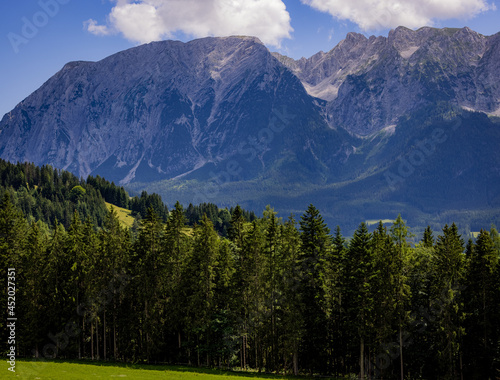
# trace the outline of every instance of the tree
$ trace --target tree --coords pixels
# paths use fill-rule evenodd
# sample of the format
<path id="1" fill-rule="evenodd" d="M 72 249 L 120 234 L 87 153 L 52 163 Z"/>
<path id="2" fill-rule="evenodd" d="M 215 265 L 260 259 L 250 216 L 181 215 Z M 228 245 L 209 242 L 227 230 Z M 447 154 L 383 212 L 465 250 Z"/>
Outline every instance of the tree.
<path id="1" fill-rule="evenodd" d="M 281 252 L 282 277 L 280 284 L 283 296 L 280 309 L 282 312 L 282 336 L 283 346 L 284 368 L 286 373 L 290 360 L 294 376 L 299 374 L 299 348 L 304 332 L 301 308 L 301 300 L 299 292 L 301 276 L 300 268 L 297 265 L 300 255 L 301 249 L 301 242 L 300 235 L 296 227 L 296 222 L 292 214 L 281 228 L 282 243 L 280 248 Z"/>
<path id="2" fill-rule="evenodd" d="M 372 285 L 373 289 L 374 313 L 374 329 L 376 346 L 381 356 L 385 357 L 390 349 L 395 349 L 387 345 L 392 341 L 394 332 L 397 330 L 400 324 L 400 318 L 398 306 L 399 294 L 399 284 L 401 272 L 400 255 L 394 243 L 392 236 L 388 234 L 386 227 L 380 221 L 377 228 L 372 234 L 371 245 L 375 277 Z M 389 363 L 376 363 L 381 376 L 385 375 L 385 370 Z M 399 356 L 401 357 L 402 344 L 399 344 Z M 391 359 L 396 359 L 395 355 L 392 355 Z"/>
<path id="3" fill-rule="evenodd" d="M 300 225 L 301 251 L 298 262 L 301 273 L 301 281 L 299 291 L 301 295 L 302 313 L 302 319 L 304 323 L 304 335 L 302 343 L 302 352 L 301 357 L 310 365 L 310 369 L 322 372 L 326 372 L 325 364 L 326 360 L 325 352 L 321 348 L 327 345 L 325 328 L 326 324 L 325 299 L 323 284 L 325 264 L 331 248 L 331 241 L 330 232 L 318 210 L 311 204 L 301 218 Z"/>
<path id="4" fill-rule="evenodd" d="M 3 199 L 0 206 L 0 257 L 2 265 L 1 271 L 4 276 L 3 278 L 6 278 L 5 274 L 7 267 L 15 267 L 23 250 L 23 244 L 27 229 L 26 221 L 18 210 L 14 206 L 11 201 L 11 197 L 9 192 L 5 192 Z"/>
<path id="5" fill-rule="evenodd" d="M 166 258 L 162 243 L 163 241 L 164 228 L 152 206 L 148 210 L 146 218 L 141 221 L 141 225 L 138 237 L 134 245 L 134 256 L 131 264 L 135 267 L 134 271 L 136 275 L 134 281 L 134 286 L 137 299 L 136 312 L 138 313 L 139 337 L 135 339 L 141 343 L 139 349 L 149 362 L 152 356 L 160 351 L 159 345 L 161 341 L 161 325 L 157 322 L 162 320 L 164 313 L 163 291 L 161 284 L 166 265 Z"/>
<path id="6" fill-rule="evenodd" d="M 202 353 L 206 353 L 206 365 L 210 365 L 211 361 L 210 341 L 212 337 L 212 332 L 210 331 L 211 319 L 214 312 L 214 307 L 216 283 L 216 273 L 217 261 L 219 254 L 219 238 L 213 227 L 212 223 L 205 214 L 199 225 L 195 229 L 192 255 L 188 259 L 188 263 L 186 268 L 187 290 L 187 326 L 196 338 L 195 347 L 197 354 L 197 364 L 201 365 L 200 356 Z"/>
<path id="7" fill-rule="evenodd" d="M 345 240 L 341 233 L 340 227 L 337 225 L 332 243 L 332 248 L 329 253 L 325 265 L 325 272 L 323 281 L 323 285 L 325 294 L 325 308 L 328 321 L 327 327 L 328 333 L 328 346 L 331 353 L 331 364 L 334 373 L 344 372 L 345 374 L 347 369 L 343 368 L 343 356 L 346 351 L 347 344 L 345 334 L 345 315 L 344 306 L 346 289 L 345 288 L 346 280 L 343 275 L 345 271 L 343 267 L 346 251 Z"/>
<path id="8" fill-rule="evenodd" d="M 467 334 L 464 341 L 465 360 L 467 364 L 467 371 L 470 378 L 479 379 L 494 378 L 496 375 L 494 369 L 495 347 L 498 341 L 498 323 L 496 311 L 498 307 L 494 300 L 498 290 L 495 276 L 498 263 L 498 256 L 495 251 L 493 241 L 488 231 L 481 230 L 471 257 L 467 275 L 466 284 L 463 297 L 467 314 L 466 323 Z"/>
<path id="9" fill-rule="evenodd" d="M 399 339 L 400 372 L 401 380 L 405 379 L 404 378 L 403 341 L 403 327 L 406 322 L 407 316 L 405 310 L 407 301 L 410 297 L 409 292 L 410 290 L 406 283 L 405 267 L 404 263 L 409 246 L 407 238 L 413 237 L 402 218 L 400 214 L 399 214 L 391 229 L 391 236 L 395 245 L 398 254 L 395 258 L 395 265 L 394 272 L 396 276 L 396 280 L 394 284 L 396 292 L 396 296 L 395 300 L 396 304 L 396 308 L 395 312 L 398 317 Z M 428 227 L 424 239 L 427 239 L 427 245 L 431 244 L 432 240 L 432 233 Z"/>
<path id="10" fill-rule="evenodd" d="M 67 260 L 67 264 L 70 268 L 68 281 L 69 289 L 68 288 L 70 299 L 72 300 L 71 307 L 74 312 L 77 312 L 78 306 L 83 300 L 86 289 L 85 288 L 85 277 L 89 268 L 85 266 L 88 262 L 88 257 L 89 253 L 85 244 L 84 245 L 86 231 L 77 211 L 75 211 L 67 233 L 64 250 L 65 255 Z M 78 347 L 78 356 L 81 357 L 82 348 L 79 340 Z M 83 323 L 79 324 L 79 326 L 83 326 Z"/>
<path id="11" fill-rule="evenodd" d="M 221 364 L 224 360 L 229 369 L 231 365 L 231 357 L 237 352 L 237 333 L 234 321 L 236 316 L 236 305 L 239 301 L 239 295 L 234 291 L 235 257 L 235 245 L 226 239 L 220 240 L 218 256 L 216 261 L 215 274 L 214 306 L 211 321 L 212 340 L 214 348 L 212 351 L 218 358 L 219 368 Z"/>
<path id="12" fill-rule="evenodd" d="M 438 237 L 435 250 L 436 250 L 434 263 L 435 269 L 435 275 L 432 292 L 432 297 L 434 309 L 438 312 L 435 324 L 438 350 L 437 355 L 442 366 L 443 375 L 449 379 L 454 378 L 457 372 L 457 362 L 459 358 L 460 341 L 463 334 L 463 307 L 460 295 L 464 273 L 464 268 L 463 241 L 458 233 L 458 227 L 453 223 L 450 228 L 447 224 L 443 229 L 443 234 Z"/>
<path id="13" fill-rule="evenodd" d="M 234 242 L 237 246 L 241 248 L 243 244 L 244 234 L 244 225 L 246 221 L 241 208 L 238 204 L 232 213 L 228 232 L 228 236 L 230 240 Z"/>
<path id="14" fill-rule="evenodd" d="M 365 379 L 365 344 L 370 338 L 373 328 L 374 304 L 374 299 L 373 299 L 375 271 L 371 246 L 371 235 L 368 231 L 367 225 L 363 221 L 355 232 L 349 246 L 345 261 L 345 268 L 347 276 L 346 287 L 347 292 L 346 297 L 347 301 L 346 308 L 348 316 L 350 330 L 355 334 L 359 340 L 359 357 L 360 379 Z"/>
<path id="15" fill-rule="evenodd" d="M 263 334 L 263 325 L 265 320 L 266 306 L 265 302 L 266 298 L 266 286 L 264 272 L 266 266 L 265 247 L 265 232 L 258 221 L 253 221 L 251 225 L 251 229 L 246 233 L 243 246 L 240 252 L 240 270 L 238 281 L 241 287 L 241 294 L 242 300 L 240 313 L 242 320 L 241 332 L 242 344 L 241 360 L 243 369 L 251 363 L 261 371 L 264 364 L 262 346 Z"/>
<path id="16" fill-rule="evenodd" d="M 164 247 L 166 255 L 167 272 L 164 279 L 165 283 L 165 290 L 168 301 L 167 308 L 167 323 L 172 333 L 176 334 L 178 351 L 178 360 L 181 360 L 182 350 L 182 336 L 181 331 L 185 322 L 184 313 L 185 315 L 185 297 L 183 287 L 183 266 L 186 259 L 191 253 L 191 240 L 187 233 L 186 220 L 182 205 L 177 201 L 170 214 L 165 228 L 164 241 Z"/>
<path id="17" fill-rule="evenodd" d="M 424 232 L 422 240 L 423 246 L 427 248 L 430 248 L 434 246 L 434 240 L 433 233 L 430 227 L 431 226 L 427 226 Z"/>
<path id="18" fill-rule="evenodd" d="M 270 371 L 276 370 L 279 361 L 278 344 L 278 328 L 279 330 L 278 318 L 279 302 L 281 295 L 279 284 L 282 269 L 280 265 L 282 261 L 280 247 L 280 220 L 276 216 L 277 213 L 268 205 L 264 212 L 263 222 L 265 231 L 263 279 L 265 284 L 264 296 L 265 300 L 265 308 L 264 312 L 268 317 L 264 324 L 268 327 L 265 333 L 268 339 L 266 344 L 271 347 L 266 366 Z"/>
<path id="19" fill-rule="evenodd" d="M 41 357 L 43 344 L 48 332 L 48 319 L 46 318 L 48 299 L 51 293 L 46 288 L 43 271 L 44 265 L 47 259 L 46 255 L 46 251 L 48 243 L 48 232 L 43 231 L 45 227 L 40 221 L 31 225 L 28 232 L 25 250 L 26 254 L 22 258 L 22 268 L 24 268 L 24 286 L 21 286 L 22 292 L 22 299 L 26 300 L 23 312 L 23 318 L 20 322 L 22 326 L 20 330 L 22 331 L 25 338 L 24 344 L 31 350 L 30 354 L 37 358 Z"/>
<path id="20" fill-rule="evenodd" d="M 111 288 L 111 294 L 109 295 L 111 299 L 110 305 L 103 305 L 103 315 L 104 333 L 103 348 L 104 360 L 107 356 L 106 341 L 107 325 L 107 309 L 111 314 L 111 327 L 108 332 L 112 338 L 108 340 L 112 343 L 112 355 L 115 360 L 119 358 L 118 326 L 121 304 L 124 297 L 123 292 L 118 295 L 119 284 L 127 274 L 127 270 L 131 244 L 130 239 L 130 235 L 121 225 L 116 210 L 112 206 L 105 219 L 103 228 L 100 232 L 99 237 L 101 250 L 100 251 L 101 255 L 98 259 L 98 266 L 100 275 L 96 282 L 102 289 Z"/>
<path id="21" fill-rule="evenodd" d="M 425 247 L 422 243 L 410 250 L 405 263 L 406 269 L 406 283 L 410 288 L 410 301 L 408 307 L 408 311 L 410 312 L 409 323 L 405 330 L 410 334 L 410 340 L 411 344 L 406 348 L 405 354 L 405 364 L 406 372 L 415 374 L 419 373 L 422 378 L 432 378 L 436 377 L 437 355 L 433 348 L 437 345 L 436 340 L 437 340 L 436 333 L 433 329 L 433 322 L 436 318 L 435 313 L 439 311 L 432 299 L 432 288 L 435 277 L 435 252 L 434 247 Z"/>

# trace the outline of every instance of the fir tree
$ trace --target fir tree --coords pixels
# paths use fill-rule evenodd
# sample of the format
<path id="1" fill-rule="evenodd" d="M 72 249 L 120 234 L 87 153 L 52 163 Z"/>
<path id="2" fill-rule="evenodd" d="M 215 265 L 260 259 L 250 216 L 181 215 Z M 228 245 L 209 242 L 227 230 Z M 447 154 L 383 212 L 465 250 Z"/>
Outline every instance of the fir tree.
<path id="1" fill-rule="evenodd" d="M 464 345 L 465 355 L 469 377 L 477 379 L 493 378 L 496 374 L 493 367 L 496 344 L 498 340 L 497 315 L 498 306 L 488 300 L 493 300 L 497 291 L 495 274 L 498 264 L 498 256 L 495 251 L 493 241 L 488 231 L 481 230 L 476 242 L 470 261 L 464 293 L 464 299 L 467 316 L 466 322 L 467 332 Z"/>
<path id="2" fill-rule="evenodd" d="M 434 246 L 434 240 L 433 233 L 430 227 L 431 226 L 427 226 L 424 232 L 422 240 L 423 246 L 427 248 L 430 248 Z"/>
<path id="3" fill-rule="evenodd" d="M 311 204 L 301 219 L 300 224 L 301 252 L 298 262 L 301 272 L 300 292 L 302 301 L 302 319 L 304 323 L 304 333 L 301 357 L 309 364 L 311 370 L 326 372 L 326 359 L 324 351 L 319 349 L 327 345 L 324 327 L 326 325 L 325 298 L 323 283 L 325 264 L 331 248 L 331 241 L 330 232 L 318 210 Z"/>
<path id="4" fill-rule="evenodd" d="M 347 273 L 346 294 L 349 325 L 350 329 L 359 342 L 359 367 L 360 379 L 364 379 L 366 367 L 366 355 L 365 348 L 369 342 L 373 327 L 374 305 L 374 283 L 375 271 L 371 246 L 371 236 L 365 223 L 361 223 L 354 235 L 350 243 L 346 258 L 345 269 Z"/>

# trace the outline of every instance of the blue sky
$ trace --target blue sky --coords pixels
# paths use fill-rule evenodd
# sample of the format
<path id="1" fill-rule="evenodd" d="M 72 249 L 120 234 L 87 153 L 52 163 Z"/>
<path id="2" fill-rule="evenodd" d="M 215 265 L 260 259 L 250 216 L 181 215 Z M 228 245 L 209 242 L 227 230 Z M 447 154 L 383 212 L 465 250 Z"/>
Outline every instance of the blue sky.
<path id="1" fill-rule="evenodd" d="M 0 3 L 0 117 L 9 111 L 70 61 L 81 60 L 96 61 L 122 50 L 153 40 L 176 39 L 187 41 L 197 37 L 241 34 L 258 36 L 272 51 L 277 51 L 297 59 L 303 56 L 308 57 L 321 50 L 329 51 L 351 31 L 372 35 L 386 35 L 391 28 L 402 25 L 415 29 L 422 26 L 449 27 L 467 26 L 485 35 L 491 35 L 500 31 L 500 0 L 428 0 L 424 2 L 410 0 L 289 0 L 3 0 Z"/>

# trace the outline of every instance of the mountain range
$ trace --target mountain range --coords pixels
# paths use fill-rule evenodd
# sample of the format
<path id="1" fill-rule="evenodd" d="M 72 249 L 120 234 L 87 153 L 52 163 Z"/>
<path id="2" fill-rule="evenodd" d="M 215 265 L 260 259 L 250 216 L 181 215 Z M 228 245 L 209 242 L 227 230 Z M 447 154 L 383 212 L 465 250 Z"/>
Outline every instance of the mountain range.
<path id="1" fill-rule="evenodd" d="M 49 164 L 84 177 L 98 174 L 136 191 L 158 192 L 169 205 L 179 199 L 183 204 L 213 202 L 221 206 L 238 204 L 257 211 L 270 203 L 283 217 L 292 212 L 299 215 L 311 202 L 317 206 L 330 224 L 340 224 L 350 231 L 361 220 L 394 218 L 399 212 L 414 225 L 459 221 L 472 231 L 498 222 L 500 213 L 500 72 L 500 33 L 487 37 L 468 29 L 448 29 L 422 28 L 415 31 L 400 26 L 384 38 L 351 33 L 331 51 L 296 60 L 270 51 L 256 38 L 243 36 L 198 39 L 190 42 L 168 41 L 155 42 L 129 49 L 97 62 L 70 62 L 0 121 L 0 157 L 12 161 L 30 161 L 38 165 Z"/>

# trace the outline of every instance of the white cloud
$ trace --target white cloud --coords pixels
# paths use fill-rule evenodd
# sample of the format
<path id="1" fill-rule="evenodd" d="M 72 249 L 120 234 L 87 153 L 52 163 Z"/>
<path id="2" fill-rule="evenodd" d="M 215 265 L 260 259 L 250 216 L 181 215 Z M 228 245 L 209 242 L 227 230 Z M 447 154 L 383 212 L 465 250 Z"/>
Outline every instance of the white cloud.
<path id="1" fill-rule="evenodd" d="M 127 39 L 142 43 L 174 37 L 177 31 L 193 37 L 241 35 L 247 35 L 259 37 L 264 43 L 279 47 L 282 40 L 289 37 L 292 30 L 290 23 L 290 17 L 282 0 L 141 0 L 137 1 L 127 0 L 117 0 L 108 17 L 108 26 L 99 25 L 93 20 L 87 21 L 87 31 L 98 35 L 100 31 L 114 31 L 123 34 Z"/>
<path id="2" fill-rule="evenodd" d="M 463 18 L 471 18 L 484 11 L 495 9 L 494 4 L 489 4 L 484 0 L 422 0 L 418 1 L 412 0 L 339 0 L 300 0 L 304 3 L 316 9 L 330 14 L 337 19 L 349 20 L 357 24 L 362 30 L 377 30 L 402 26 L 413 28 L 433 25 L 433 20 L 440 19 Z"/>
<path id="3" fill-rule="evenodd" d="M 84 28 L 88 30 L 91 33 L 97 35 L 107 35 L 111 34 L 111 32 L 108 27 L 107 27 L 103 25 L 98 25 L 96 20 L 90 19 L 84 22 Z"/>

